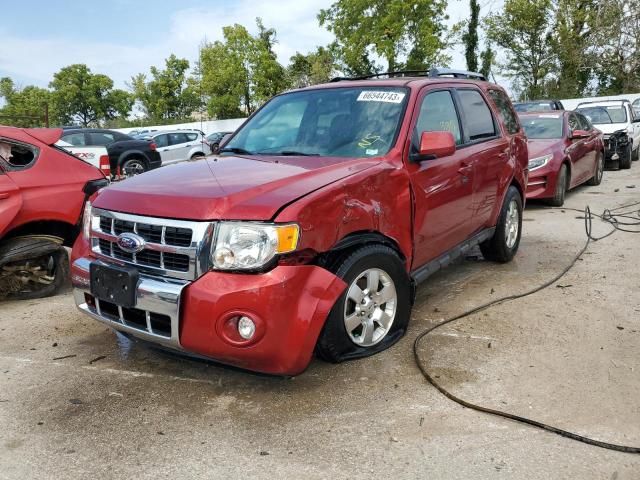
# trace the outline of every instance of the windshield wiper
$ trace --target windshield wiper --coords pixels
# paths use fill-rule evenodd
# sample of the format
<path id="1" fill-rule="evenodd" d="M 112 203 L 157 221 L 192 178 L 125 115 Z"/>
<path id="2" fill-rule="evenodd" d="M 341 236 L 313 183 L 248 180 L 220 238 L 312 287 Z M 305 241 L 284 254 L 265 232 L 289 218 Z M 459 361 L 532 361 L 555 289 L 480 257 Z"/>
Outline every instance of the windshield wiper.
<path id="1" fill-rule="evenodd" d="M 254 153 L 247 150 L 243 148 L 235 147 L 226 147 L 228 148 L 223 148 L 218 151 L 218 153 L 231 153 L 249 155 L 254 155 Z"/>
<path id="2" fill-rule="evenodd" d="M 262 153 L 266 155 L 283 156 L 320 156 L 320 154 L 318 153 L 307 153 L 298 151 L 284 150 L 286 151 L 267 153 Z"/>

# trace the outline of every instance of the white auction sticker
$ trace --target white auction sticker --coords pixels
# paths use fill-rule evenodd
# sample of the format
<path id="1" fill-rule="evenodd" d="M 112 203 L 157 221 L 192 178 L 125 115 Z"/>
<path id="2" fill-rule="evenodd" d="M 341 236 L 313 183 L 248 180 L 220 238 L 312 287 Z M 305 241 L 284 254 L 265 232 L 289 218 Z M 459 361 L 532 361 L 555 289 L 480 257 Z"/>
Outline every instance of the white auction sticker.
<path id="1" fill-rule="evenodd" d="M 405 93 L 394 92 L 380 91 L 362 91 L 356 101 L 363 102 L 367 101 L 370 102 L 377 102 L 394 103 L 398 104 L 402 102 L 405 96 Z"/>

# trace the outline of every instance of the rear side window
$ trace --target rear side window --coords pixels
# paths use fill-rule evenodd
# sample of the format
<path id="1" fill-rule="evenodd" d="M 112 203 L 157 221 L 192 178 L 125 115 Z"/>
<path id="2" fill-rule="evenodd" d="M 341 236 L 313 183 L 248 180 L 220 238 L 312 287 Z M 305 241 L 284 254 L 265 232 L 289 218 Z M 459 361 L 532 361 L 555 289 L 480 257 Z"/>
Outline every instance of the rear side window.
<path id="1" fill-rule="evenodd" d="M 9 170 L 14 171 L 22 170 L 28 168 L 34 164 L 40 151 L 35 147 L 25 144 L 6 141 L 0 138 L 0 143 L 6 144 L 10 145 L 10 149 L 11 153 L 9 158 L 4 158 Z"/>
<path id="2" fill-rule="evenodd" d="M 438 91 L 426 95 L 423 100 L 420 108 L 420 112 L 412 138 L 412 144 L 416 152 L 419 147 L 419 143 L 422 132 L 448 131 L 453 134 L 456 144 L 460 145 L 462 142 L 461 130 L 459 120 L 451 93 L 448 91 Z"/>
<path id="3" fill-rule="evenodd" d="M 482 96 L 478 91 L 469 89 L 459 89 L 458 93 L 460 100 L 462 110 L 464 114 L 465 130 L 470 142 L 491 138 L 496 136 L 496 130 L 492 114 L 487 104 Z"/>
<path id="4" fill-rule="evenodd" d="M 89 133 L 90 141 L 90 145 L 103 146 L 107 146 L 115 141 L 114 135 L 109 133 L 94 132 Z"/>
<path id="5" fill-rule="evenodd" d="M 86 144 L 84 131 L 80 133 L 74 133 L 62 136 L 61 140 L 71 145 L 76 146 L 85 146 Z"/>
<path id="6" fill-rule="evenodd" d="M 157 147 L 167 147 L 168 145 L 168 135 L 164 134 L 163 135 L 159 135 L 154 138 L 155 144 L 156 142 Z"/>
<path id="7" fill-rule="evenodd" d="M 178 145 L 187 142 L 187 138 L 185 134 L 183 133 L 171 133 L 173 134 L 168 134 L 169 138 L 169 145 Z"/>
<path id="8" fill-rule="evenodd" d="M 497 107 L 508 133 L 515 134 L 519 132 L 520 126 L 516 115 L 512 108 L 509 100 L 504 92 L 496 90 L 489 90 L 489 94 Z"/>
<path id="9" fill-rule="evenodd" d="M 198 136 L 198 134 L 194 133 L 187 133 L 186 136 L 188 140 L 189 141 L 193 141 L 197 140 Z"/>

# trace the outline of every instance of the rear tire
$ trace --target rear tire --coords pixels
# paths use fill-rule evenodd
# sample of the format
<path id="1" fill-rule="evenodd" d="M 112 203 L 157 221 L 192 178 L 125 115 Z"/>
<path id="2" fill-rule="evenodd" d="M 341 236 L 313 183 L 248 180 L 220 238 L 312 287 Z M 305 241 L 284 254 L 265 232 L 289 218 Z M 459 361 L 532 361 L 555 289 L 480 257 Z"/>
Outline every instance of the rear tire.
<path id="1" fill-rule="evenodd" d="M 595 172 L 592 178 L 588 180 L 587 185 L 592 186 L 597 186 L 601 184 L 603 178 L 604 170 L 604 156 L 601 152 L 597 152 L 596 167 Z"/>
<path id="2" fill-rule="evenodd" d="M 122 164 L 120 170 L 123 177 L 127 178 L 146 172 L 148 169 L 145 160 L 137 157 L 133 157 L 125 160 Z"/>
<path id="3" fill-rule="evenodd" d="M 392 248 L 375 243 L 347 253 L 335 261 L 333 270 L 337 276 L 344 280 L 348 286 L 335 304 L 328 316 L 316 346 L 316 355 L 327 362 L 337 363 L 347 360 L 366 357 L 382 351 L 393 345 L 405 334 L 411 311 L 411 284 L 403 263 L 397 253 Z"/>
<path id="4" fill-rule="evenodd" d="M 521 238 L 522 226 L 523 201 L 517 188 L 510 186 L 507 192 L 498 220 L 494 234 L 492 238 L 480 244 L 481 251 L 486 260 L 502 263 L 506 263 L 512 260 L 517 252 Z"/>
<path id="5" fill-rule="evenodd" d="M 192 160 L 194 160 L 205 157 L 205 154 L 200 152 L 196 152 L 198 153 L 194 153 L 190 158 Z"/>
<path id="6" fill-rule="evenodd" d="M 567 188 L 569 181 L 568 169 L 566 164 L 562 164 L 556 181 L 556 186 L 554 196 L 547 202 L 552 206 L 559 207 L 563 205 L 565 200 Z"/>

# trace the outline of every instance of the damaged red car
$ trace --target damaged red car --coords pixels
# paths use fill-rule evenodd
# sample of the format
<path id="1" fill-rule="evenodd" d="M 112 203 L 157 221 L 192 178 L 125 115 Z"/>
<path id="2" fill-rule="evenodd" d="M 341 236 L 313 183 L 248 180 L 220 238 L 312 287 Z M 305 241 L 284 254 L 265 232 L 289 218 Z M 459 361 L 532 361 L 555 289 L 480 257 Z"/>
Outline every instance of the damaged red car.
<path id="1" fill-rule="evenodd" d="M 84 233 L 76 242 L 71 262 L 76 302 L 81 311 L 123 333 L 167 348 L 270 374 L 295 375 L 305 370 L 314 354 L 333 363 L 370 355 L 393 345 L 406 333 L 417 284 L 478 244 L 487 259 L 506 263 L 516 254 L 520 242 L 527 164 L 527 142 L 505 90 L 469 73 L 436 71 L 424 76 L 399 76 L 385 79 L 345 79 L 276 96 L 246 121 L 215 157 L 164 167 L 102 190 L 86 209 Z"/>
<path id="2" fill-rule="evenodd" d="M 604 172 L 604 144 L 602 132 L 595 128 L 584 115 L 574 112 L 563 111 L 538 113 L 521 114 L 520 118 L 528 138 L 529 162 L 529 177 L 527 189 L 527 199 L 543 199 L 553 206 L 563 206 L 567 191 L 584 183 L 594 186 L 601 184 Z"/>
<path id="3" fill-rule="evenodd" d="M 0 298 L 23 299 L 44 297 L 55 294 L 68 282 L 68 254 L 64 247 L 72 245 L 79 233 L 85 201 L 100 188 L 109 183 L 99 169 L 55 146 L 62 134 L 62 129 L 25 129 L 0 126 Z"/>

